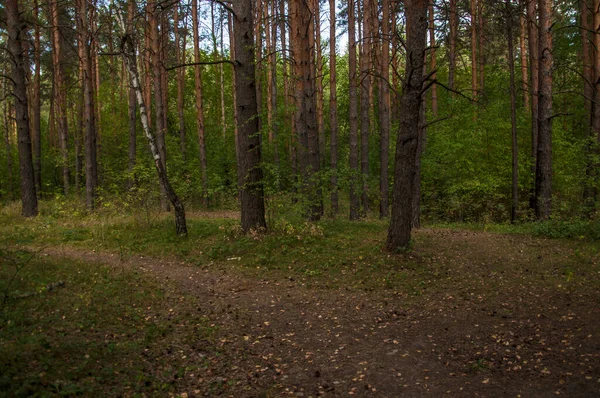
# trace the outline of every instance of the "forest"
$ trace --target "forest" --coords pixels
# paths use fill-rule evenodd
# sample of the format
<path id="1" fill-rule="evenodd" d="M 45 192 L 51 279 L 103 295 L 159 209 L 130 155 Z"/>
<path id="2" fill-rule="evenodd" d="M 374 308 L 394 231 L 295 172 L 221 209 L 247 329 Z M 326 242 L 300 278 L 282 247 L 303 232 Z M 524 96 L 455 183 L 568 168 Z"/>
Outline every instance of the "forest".
<path id="1" fill-rule="evenodd" d="M 0 396 L 357 396 L 600 395 L 599 308 L 600 288 L 600 0 L 4 0 L 0 6 L 0 246 Z"/>

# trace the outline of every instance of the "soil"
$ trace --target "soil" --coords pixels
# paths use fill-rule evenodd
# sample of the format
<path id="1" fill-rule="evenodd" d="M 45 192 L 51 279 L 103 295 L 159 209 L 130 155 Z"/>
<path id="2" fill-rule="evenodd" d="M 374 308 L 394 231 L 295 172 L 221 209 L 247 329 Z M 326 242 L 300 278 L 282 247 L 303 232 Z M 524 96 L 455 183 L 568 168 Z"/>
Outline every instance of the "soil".
<path id="1" fill-rule="evenodd" d="M 195 310 L 217 328 L 212 349 L 202 340 L 185 347 L 189 360 L 210 363 L 204 374 L 187 375 L 177 381 L 179 391 L 185 396 L 214 396 L 251 397 L 292 396 L 305 397 L 328 396 L 418 397 L 431 396 L 550 396 L 585 397 L 600 396 L 600 255 L 596 253 L 581 255 L 581 245 L 521 236 L 450 230 L 423 229 L 416 233 L 417 244 L 411 253 L 398 255 L 399 268 L 405 255 L 430 269 L 431 278 L 422 281 L 422 290 L 410 295 L 404 292 L 320 288 L 289 278 L 275 277 L 268 279 L 249 276 L 226 264 L 218 267 L 201 267 L 184 264 L 181 260 L 135 256 L 124 260 L 116 254 L 65 247 L 45 249 L 45 254 L 113 265 L 149 275 L 163 282 L 171 297 L 195 297 Z"/>

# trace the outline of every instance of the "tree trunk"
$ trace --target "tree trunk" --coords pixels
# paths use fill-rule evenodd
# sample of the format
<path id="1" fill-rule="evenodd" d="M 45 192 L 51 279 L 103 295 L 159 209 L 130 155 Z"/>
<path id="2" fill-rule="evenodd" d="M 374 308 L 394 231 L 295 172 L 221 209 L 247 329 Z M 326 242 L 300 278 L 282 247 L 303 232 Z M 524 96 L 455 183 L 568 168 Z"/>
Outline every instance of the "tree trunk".
<path id="1" fill-rule="evenodd" d="M 430 71 L 432 74 L 430 78 L 434 80 L 436 79 L 437 60 L 436 55 L 435 23 L 434 12 L 434 0 L 429 4 L 429 27 L 430 67 Z M 438 117 L 438 106 L 437 89 L 437 85 L 433 84 L 431 87 L 431 109 L 434 119 Z"/>
<path id="2" fill-rule="evenodd" d="M 539 94 L 538 141 L 535 194 L 536 198 L 536 219 L 541 220 L 547 219 L 551 216 L 552 180 L 552 76 L 553 59 L 552 52 L 552 0 L 538 0 L 539 20 Z"/>
<path id="3" fill-rule="evenodd" d="M 148 141 L 161 186 L 162 186 L 175 211 L 175 223 L 177 235 L 183 236 L 187 236 L 187 226 L 184 206 L 178 197 L 170 184 L 166 170 L 163 165 L 160 152 L 158 149 L 154 135 L 151 130 L 147 116 L 142 90 L 140 85 L 134 45 L 131 31 L 127 31 L 124 19 L 121 13 L 117 11 L 117 16 L 121 31 L 121 47 L 122 55 L 128 71 L 131 85 L 135 91 L 140 113 L 140 117 L 144 132 Z"/>
<path id="4" fill-rule="evenodd" d="M 84 0 L 77 0 L 77 11 L 76 11 L 79 39 L 80 53 L 82 57 L 81 61 L 83 76 L 82 86 L 83 92 L 84 108 L 83 115 L 85 127 L 85 148 L 86 192 L 86 208 L 91 211 L 94 207 L 94 203 L 98 181 L 97 178 L 96 127 L 94 99 L 93 92 L 94 88 L 92 75 L 93 73 L 90 44 L 91 46 L 91 33 L 88 24 L 89 17 L 87 9 L 87 2 Z"/>
<path id="5" fill-rule="evenodd" d="M 330 54 L 329 58 L 330 62 L 329 66 L 330 68 L 329 82 L 330 88 L 329 117 L 330 139 L 330 157 L 331 177 L 330 181 L 331 185 L 331 215 L 335 217 L 339 211 L 337 163 L 338 151 L 338 132 L 337 109 L 337 80 L 336 70 L 337 64 L 336 59 L 337 55 L 336 50 L 336 15 L 335 0 L 329 0 L 330 22 Z"/>
<path id="6" fill-rule="evenodd" d="M 382 23 L 381 58 L 379 86 L 379 118 L 380 140 L 380 201 L 379 212 L 380 218 L 386 218 L 389 214 L 389 146 L 390 122 L 390 104 L 389 81 L 389 73 L 390 53 L 389 46 L 390 24 L 390 4 L 389 0 L 383 0 L 382 5 Z"/>
<path id="7" fill-rule="evenodd" d="M 350 209 L 349 220 L 355 220 L 359 218 L 359 212 L 360 208 L 359 197 L 357 193 L 358 185 L 359 168 L 358 161 L 358 109 L 357 84 L 356 35 L 355 31 L 356 27 L 355 14 L 355 0 L 348 0 L 348 23 L 349 57 L 349 134 L 350 146 L 349 150 L 350 178 Z"/>
<path id="8" fill-rule="evenodd" d="M 167 170 L 166 159 L 166 143 L 165 139 L 166 127 L 164 124 L 165 103 L 164 102 L 162 74 L 164 73 L 163 66 L 159 25 L 160 12 L 156 0 L 150 0 L 148 3 L 148 23 L 150 31 L 151 59 L 152 73 L 154 92 L 155 115 L 154 119 L 155 125 L 156 142 L 163 168 Z M 160 197 L 161 209 L 164 211 L 170 211 L 169 203 L 165 187 L 162 183 L 160 186 L 161 192 Z"/>
<path id="9" fill-rule="evenodd" d="M 518 205 L 519 201 L 518 196 L 518 145 L 517 136 L 516 113 L 516 96 L 515 73 L 514 45 L 513 42 L 513 15 L 510 0 L 505 0 L 507 25 L 508 45 L 508 59 L 510 78 L 511 115 L 512 161 L 512 191 L 511 214 L 511 222 L 516 222 L 518 215 Z M 523 18 L 521 14 L 521 21 Z"/>
<path id="10" fill-rule="evenodd" d="M 197 130 L 199 149 L 199 154 L 202 184 L 202 199 L 204 207 L 208 206 L 208 185 L 207 162 L 205 138 L 204 112 L 203 105 L 203 92 L 201 72 L 201 65 L 195 65 L 194 69 L 196 102 Z M 192 20 L 193 28 L 194 50 L 194 62 L 201 62 L 199 44 L 200 40 L 199 35 L 198 3 L 197 0 L 192 0 Z"/>
<path id="11" fill-rule="evenodd" d="M 300 0 L 293 0 L 293 9 L 292 13 L 294 22 L 292 30 L 294 47 L 295 71 L 297 81 L 296 86 L 296 110 L 295 121 L 298 139 L 299 165 L 300 171 L 303 178 L 303 185 L 308 203 L 306 217 L 313 221 L 319 220 L 322 214 L 323 207 L 321 193 L 317 179 L 320 168 L 319 147 L 317 128 L 315 88 L 315 55 L 313 47 L 315 43 L 313 11 L 310 4 Z"/>
<path id="12" fill-rule="evenodd" d="M 181 67 L 177 69 L 177 106 L 179 126 L 179 131 L 180 151 L 184 160 L 186 160 L 186 134 L 184 113 L 185 107 L 185 78 L 186 68 Z M 174 28 L 176 48 L 175 47 L 177 65 L 185 64 L 186 60 L 186 55 L 187 29 L 185 28 L 180 30 L 179 23 L 179 4 L 175 4 L 174 15 Z M 186 21 L 184 18 L 184 27 L 187 27 Z"/>
<path id="13" fill-rule="evenodd" d="M 401 99 L 401 115 L 396 147 L 392 211 L 392 215 L 386 243 L 387 250 L 394 251 L 407 247 L 410 241 L 412 224 L 414 179 L 420 124 L 420 109 L 422 100 L 423 78 L 424 54 L 426 46 L 428 1 L 424 0 L 407 0 L 406 4 L 407 34 L 407 53 L 405 75 Z"/>
<path id="14" fill-rule="evenodd" d="M 261 166 L 261 150 L 257 115 L 258 111 L 256 93 L 253 23 L 252 0 L 241 0 L 232 4 L 235 12 L 233 29 L 234 33 L 235 54 L 236 108 L 238 127 L 239 174 L 241 178 L 240 192 L 241 210 L 241 225 L 244 232 L 256 229 L 262 230 L 266 229 L 263 181 L 263 174 Z"/>
<path id="15" fill-rule="evenodd" d="M 370 30 L 371 20 L 371 16 L 370 9 L 372 0 L 363 0 L 362 19 L 362 30 L 363 34 L 361 46 L 360 59 L 361 74 L 360 79 L 361 83 L 360 94 L 360 116 L 361 120 L 360 129 L 361 148 L 360 152 L 361 156 L 361 174 L 362 188 L 361 190 L 362 216 L 366 216 L 369 209 L 368 197 L 369 161 L 369 137 L 371 125 L 370 120 L 370 112 L 371 104 L 369 95 L 371 88 L 371 34 Z"/>
<path id="16" fill-rule="evenodd" d="M 68 128 L 67 121 L 66 98 L 66 90 L 64 82 L 64 56 L 62 50 L 62 43 L 61 34 L 59 26 L 59 9 L 57 0 L 51 0 L 49 4 L 50 21 L 51 25 L 53 71 L 54 101 L 58 131 L 59 144 L 61 153 L 63 190 L 65 195 L 69 194 L 70 181 L 70 177 L 68 153 L 68 141 L 67 134 Z"/>
<path id="17" fill-rule="evenodd" d="M 128 157 L 128 168 L 129 174 L 128 185 L 128 189 L 132 189 L 136 182 L 136 178 L 134 174 L 134 170 L 136 165 L 137 151 L 137 142 L 136 135 L 137 137 L 136 114 L 136 92 L 134 87 L 130 85 L 129 87 L 128 104 L 128 118 L 129 134 Z M 128 29 L 133 30 L 133 21 L 136 10 L 136 4 L 134 0 L 128 0 L 128 11 L 127 15 L 128 21 Z"/>
<path id="18" fill-rule="evenodd" d="M 478 77 L 477 79 L 478 66 L 477 49 L 478 51 L 477 40 L 477 0 L 470 0 L 470 20 L 471 42 L 471 58 L 472 80 L 472 84 L 471 88 L 474 96 L 476 96 L 478 91 Z"/>
<path id="19" fill-rule="evenodd" d="M 539 87 L 539 74 L 538 39 L 539 34 L 537 27 L 536 0 L 527 0 L 527 6 L 528 37 L 530 73 L 531 111 L 532 128 L 531 133 L 531 174 L 532 182 L 530 192 L 530 209 L 535 212 L 536 205 L 535 202 L 535 186 L 538 140 L 538 129 L 539 97 L 538 93 Z"/>
<path id="20" fill-rule="evenodd" d="M 326 143 L 324 131 L 324 101 L 323 78 L 323 62 L 321 42 L 320 0 L 313 0 L 312 5 L 314 17 L 315 45 L 315 68 L 316 66 L 315 80 L 316 92 L 315 90 L 316 100 L 316 119 L 317 135 L 319 146 L 320 159 L 324 161 L 326 149 L 325 146 Z"/>
<path id="21" fill-rule="evenodd" d="M 34 29 L 34 73 L 33 96 L 32 129 L 32 137 L 34 171 L 36 190 L 39 199 L 41 198 L 42 192 L 41 165 L 41 51 L 40 28 L 39 24 L 35 24 Z M 38 0 L 34 0 L 34 18 L 37 22 L 39 18 L 39 7 Z"/>
<path id="22" fill-rule="evenodd" d="M 33 163 L 28 108 L 27 90 L 23 42 L 26 38 L 26 33 L 23 29 L 25 25 L 21 19 L 17 0 L 6 0 L 5 7 L 8 38 L 7 43 L 12 71 L 13 92 L 17 130 L 20 178 L 20 185 L 22 208 L 22 215 L 26 217 L 36 216 L 38 212 Z"/>
<path id="23" fill-rule="evenodd" d="M 448 81 L 448 85 L 451 90 L 455 90 L 455 82 L 456 60 L 456 44 L 458 28 L 457 7 L 457 0 L 450 0 L 449 5 L 450 9 L 449 22 L 449 47 L 448 54 L 449 60 Z"/>
<path id="24" fill-rule="evenodd" d="M 589 116 L 589 123 L 586 127 L 588 135 L 588 141 L 586 147 L 588 154 L 588 158 L 586 170 L 586 182 L 584 188 L 584 199 L 585 211 L 589 217 L 595 210 L 598 191 L 597 180 L 599 163 L 595 158 L 599 156 L 599 150 L 596 143 L 597 137 L 600 137 L 600 106 L 597 101 L 600 101 L 600 51 L 596 46 L 600 45 L 600 1 L 596 0 L 592 0 L 592 20 L 590 25 L 590 5 L 588 1 L 582 0 L 582 40 L 584 88 L 584 96 L 592 101 L 584 99 L 587 113 Z M 593 31 L 593 35 L 592 50 L 590 51 L 589 39 L 590 31 Z"/>
<path id="25" fill-rule="evenodd" d="M 6 100 L 2 102 L 3 108 L 4 141 L 6 153 L 6 157 L 8 194 L 11 200 L 15 200 L 16 196 L 14 184 L 14 169 L 12 152 L 10 136 L 11 136 L 11 123 L 12 115 L 10 115 L 9 105 L 9 101 Z M 2 85 L 2 98 L 7 98 L 8 92 L 7 83 L 8 85 L 8 80 L 3 78 Z"/>
<path id="26" fill-rule="evenodd" d="M 520 48 L 521 70 L 522 87 L 523 95 L 523 102 L 524 108 L 527 112 L 530 108 L 529 95 L 530 91 L 528 87 L 529 78 L 528 77 L 528 65 L 527 61 L 526 40 L 526 19 L 523 11 L 521 9 L 519 13 L 520 31 L 519 40 Z"/>

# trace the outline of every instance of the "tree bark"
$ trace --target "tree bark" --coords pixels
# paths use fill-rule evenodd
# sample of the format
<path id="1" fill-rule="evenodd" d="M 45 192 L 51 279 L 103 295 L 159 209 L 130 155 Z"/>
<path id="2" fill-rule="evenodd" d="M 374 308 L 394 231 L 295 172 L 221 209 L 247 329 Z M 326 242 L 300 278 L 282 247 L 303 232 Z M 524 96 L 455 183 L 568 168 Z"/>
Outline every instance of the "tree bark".
<path id="1" fill-rule="evenodd" d="M 429 35 L 430 71 L 432 74 L 430 78 L 434 81 L 436 78 L 437 61 L 436 54 L 435 24 L 434 11 L 434 1 L 430 0 L 432 1 L 429 5 Z M 434 119 L 438 117 L 438 106 L 437 89 L 437 85 L 433 84 L 431 87 L 431 109 Z"/>
<path id="2" fill-rule="evenodd" d="M 360 204 L 357 192 L 358 188 L 359 167 L 358 162 L 358 109 L 357 86 L 357 75 L 356 77 L 357 68 L 356 39 L 355 0 L 348 0 L 348 18 L 349 64 L 349 145 L 350 183 L 350 209 L 349 220 L 357 220 L 359 217 Z"/>
<path id="3" fill-rule="evenodd" d="M 524 108 L 527 112 L 530 108 L 529 95 L 530 91 L 528 87 L 529 78 L 528 73 L 527 53 L 526 46 L 526 19 L 523 11 L 521 9 L 519 13 L 520 31 L 519 40 L 520 48 L 521 70 L 522 87 L 523 95 L 523 102 Z"/>
<path id="4" fill-rule="evenodd" d="M 449 59 L 448 74 L 448 85 L 451 90 L 455 90 L 455 82 L 456 60 L 456 44 L 458 28 L 457 7 L 457 0 L 450 0 L 449 5 L 450 9 L 449 22 L 449 48 L 448 55 Z"/>
<path id="5" fill-rule="evenodd" d="M 536 183 L 535 187 L 536 205 L 535 211 L 537 220 L 544 220 L 550 218 L 552 206 L 552 133 L 552 75 L 553 59 L 552 34 L 551 30 L 552 24 L 552 0 L 538 0 L 539 20 L 539 91 L 538 142 L 536 173 Z"/>
<path id="6" fill-rule="evenodd" d="M 14 100 L 17 131 L 20 179 L 20 188 L 22 207 L 22 216 L 27 217 L 36 216 L 38 212 L 33 163 L 29 121 L 27 91 L 24 52 L 23 43 L 26 39 L 26 34 L 19 10 L 18 0 L 6 0 L 5 7 L 8 38 L 7 42 L 8 50 L 10 54 L 9 58 L 12 69 L 13 94 Z"/>
<path id="7" fill-rule="evenodd" d="M 390 122 L 390 100 L 389 85 L 390 43 L 389 39 L 390 35 L 390 4 L 389 0 L 383 0 L 382 5 L 382 24 L 381 57 L 379 87 L 379 118 L 380 140 L 380 199 L 379 214 L 380 218 L 386 218 L 389 214 L 389 146 Z"/>
<path id="8" fill-rule="evenodd" d="M 65 195 L 69 194 L 70 182 L 70 176 L 68 152 L 68 142 L 67 133 L 68 129 L 66 103 L 66 90 L 64 80 L 64 57 L 62 49 L 62 41 L 59 23 L 59 9 L 57 0 L 51 0 L 49 3 L 49 10 L 51 27 L 53 71 L 54 101 L 55 108 L 62 165 L 62 174 L 63 190 Z"/>
<path id="9" fill-rule="evenodd" d="M 527 5 L 528 38 L 530 74 L 531 112 L 531 174 L 532 182 L 530 192 L 530 209 L 535 212 L 536 203 L 535 187 L 536 171 L 538 140 L 538 129 L 539 97 L 538 93 L 539 89 L 539 70 L 538 41 L 539 33 L 537 27 L 536 0 L 527 0 Z"/>
<path id="10" fill-rule="evenodd" d="M 137 136 L 136 113 L 136 93 L 135 88 L 131 85 L 129 85 L 128 96 L 128 120 L 129 134 L 128 157 L 128 168 L 129 174 L 128 185 L 128 189 L 132 189 L 136 181 L 134 173 L 137 159 Z M 135 0 L 128 0 L 128 11 L 127 15 L 128 21 L 128 28 L 131 32 L 133 29 L 133 21 L 136 10 L 136 4 Z"/>
<path id="11" fill-rule="evenodd" d="M 518 215 L 518 205 L 519 201 L 518 194 L 518 143 L 517 136 L 516 113 L 516 96 L 515 73 L 515 63 L 513 37 L 513 12 L 510 0 L 505 0 L 507 26 L 508 44 L 508 59 L 510 79 L 511 125 L 511 138 L 512 160 L 512 190 L 511 213 L 511 222 L 516 222 Z M 521 20 L 523 19 L 521 14 Z"/>
<path id="12" fill-rule="evenodd" d="M 164 167 L 154 134 L 151 130 L 146 111 L 142 90 L 140 84 L 134 45 L 131 31 L 127 31 L 125 22 L 121 13 L 117 11 L 117 16 L 121 32 L 121 52 L 127 68 L 130 79 L 131 86 L 135 91 L 139 109 L 141 122 L 143 127 L 144 133 L 148 141 L 161 186 L 163 186 L 164 190 L 174 209 L 176 232 L 178 236 L 187 236 L 187 226 L 184 205 L 179 199 L 169 182 L 167 171 Z"/>
<path id="13" fill-rule="evenodd" d="M 41 37 L 39 24 L 35 24 L 34 29 L 34 74 L 32 116 L 32 141 L 33 153 L 34 171 L 36 190 L 39 199 L 42 195 L 41 162 L 41 76 Z M 38 0 L 34 0 L 34 18 L 37 22 L 39 18 L 39 7 Z"/>
<path id="14" fill-rule="evenodd" d="M 185 109 L 185 78 L 186 68 L 177 68 L 177 105 L 179 128 L 180 151 L 185 162 L 186 159 L 186 134 L 184 113 Z M 180 19 L 179 14 L 179 4 L 175 4 L 174 14 L 174 28 L 176 48 L 175 47 L 177 64 L 184 64 L 186 61 L 186 56 L 187 28 L 180 29 L 179 24 Z M 184 17 L 184 26 L 186 25 L 186 21 Z"/>
<path id="15" fill-rule="evenodd" d="M 5 100 L 2 105 L 3 110 L 4 140 L 6 155 L 7 178 L 8 192 L 10 199 L 13 200 L 16 198 L 16 194 L 14 184 L 14 168 L 10 136 L 11 138 L 11 122 L 12 116 L 9 108 L 10 102 Z M 8 92 L 7 83 L 8 85 L 8 80 L 3 78 L 2 87 L 2 98 L 7 98 Z"/>
<path id="16" fill-rule="evenodd" d="M 234 33 L 235 53 L 236 108 L 238 127 L 238 141 L 240 186 L 241 217 L 242 230 L 247 231 L 255 229 L 262 230 L 266 229 L 263 180 L 263 174 L 261 166 L 261 151 L 258 121 L 258 110 L 256 97 L 253 22 L 252 0 L 240 0 L 232 4 L 235 12 L 233 29 Z"/>
<path id="17" fill-rule="evenodd" d="M 77 0 L 77 8 L 76 12 L 79 38 L 80 53 L 82 57 L 81 62 L 83 78 L 82 84 L 84 105 L 83 115 L 85 128 L 85 172 L 86 178 L 86 206 L 88 210 L 93 210 L 98 182 L 97 175 L 96 132 L 96 126 L 94 99 L 94 88 L 92 74 L 93 74 L 91 54 L 91 33 L 88 24 L 89 17 L 87 7 L 87 2 L 84 0 Z"/>
<path id="18" fill-rule="evenodd" d="M 329 84 L 330 86 L 329 117 L 330 139 L 330 157 L 331 177 L 330 181 L 331 187 L 331 212 L 332 216 L 336 216 L 339 211 L 337 163 L 338 159 L 338 132 L 337 109 L 337 75 L 336 33 L 336 15 L 335 0 L 329 0 L 330 24 L 330 66 Z"/>
<path id="19" fill-rule="evenodd" d="M 368 184 L 369 174 L 369 137 L 371 125 L 370 118 L 370 111 L 371 105 L 370 96 L 371 84 L 371 33 L 370 29 L 371 23 L 371 16 L 370 9 L 372 0 L 363 0 L 362 19 L 362 30 L 363 34 L 360 55 L 360 64 L 361 72 L 360 79 L 361 83 L 360 90 L 360 117 L 361 121 L 360 128 L 360 139 L 361 175 L 362 186 L 361 193 L 361 202 L 362 206 L 361 213 L 363 217 L 367 215 L 369 208 L 368 192 L 369 188 Z"/>
<path id="20" fill-rule="evenodd" d="M 419 138 L 420 120 L 420 110 L 422 99 L 424 55 L 426 45 L 428 0 L 407 0 L 406 4 L 407 34 L 407 52 L 405 74 L 401 99 L 401 115 L 396 147 L 392 213 L 386 244 L 386 250 L 395 251 L 407 247 L 411 238 L 415 165 Z"/>
<path id="21" fill-rule="evenodd" d="M 208 183 L 207 162 L 205 138 L 204 112 L 203 105 L 203 92 L 201 72 L 201 66 L 197 64 L 194 67 L 196 104 L 197 130 L 199 149 L 199 154 L 202 184 L 202 199 L 204 207 L 208 206 Z M 194 61 L 197 63 L 201 61 L 200 56 L 198 24 L 199 24 L 198 15 L 198 4 L 197 0 L 192 0 L 192 20 L 193 28 L 194 50 Z"/>
<path id="22" fill-rule="evenodd" d="M 471 44 L 471 57 L 472 81 L 471 88 L 474 96 L 476 96 L 478 92 L 478 79 L 477 75 L 478 69 L 478 61 L 477 54 L 478 50 L 477 39 L 477 4 L 478 0 L 470 0 L 470 22 Z"/>

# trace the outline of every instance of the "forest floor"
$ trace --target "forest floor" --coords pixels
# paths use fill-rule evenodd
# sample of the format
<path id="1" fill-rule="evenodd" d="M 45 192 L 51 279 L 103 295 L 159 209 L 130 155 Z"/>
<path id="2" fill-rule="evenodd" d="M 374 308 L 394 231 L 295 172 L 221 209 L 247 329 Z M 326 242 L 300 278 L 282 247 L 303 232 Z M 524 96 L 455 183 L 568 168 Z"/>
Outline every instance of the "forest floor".
<path id="1" fill-rule="evenodd" d="M 456 229 L 424 228 L 416 232 L 412 250 L 392 256 L 376 248 L 353 261 L 343 258 L 332 269 L 300 266 L 322 253 L 318 245 L 337 241 L 339 248 L 329 247 L 334 255 L 353 249 L 341 247 L 346 239 L 370 245 L 385 235 L 384 223 L 374 222 L 365 229 L 343 234 L 323 228 L 323 236 L 305 243 L 296 235 L 298 254 L 286 243 L 273 255 L 278 267 L 269 267 L 271 258 L 254 263 L 245 257 L 260 256 L 269 238 L 257 236 L 247 242 L 256 252 L 238 248 L 212 260 L 162 246 L 163 254 L 146 255 L 111 244 L 90 244 L 87 237 L 57 244 L 36 234 L 34 242 L 15 238 L 3 253 L 2 278 L 7 278 L 10 263 L 18 270 L 15 284 L 6 289 L 0 329 L 0 396 L 40 394 L 135 396 L 230 396 L 234 397 L 325 396 L 421 397 L 426 396 L 554 396 L 583 397 L 600 396 L 600 256 L 597 243 L 573 240 L 552 240 L 528 236 Z M 17 253 L 29 253 L 36 259 L 20 260 Z M 43 287 L 58 280 L 65 283 L 50 289 Z M 26 295 L 27 286 L 38 286 L 36 293 Z M 3 224 L 4 233 L 12 227 Z"/>

